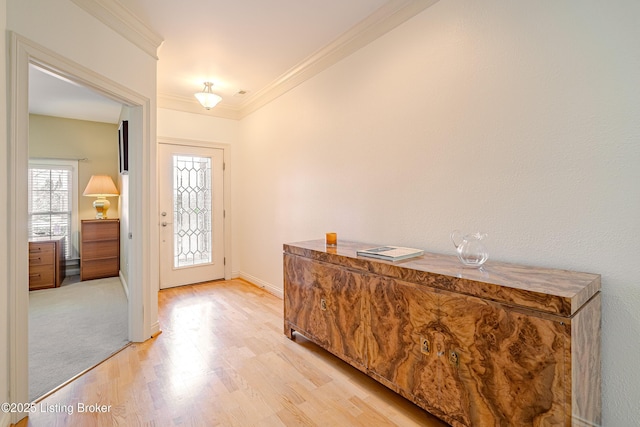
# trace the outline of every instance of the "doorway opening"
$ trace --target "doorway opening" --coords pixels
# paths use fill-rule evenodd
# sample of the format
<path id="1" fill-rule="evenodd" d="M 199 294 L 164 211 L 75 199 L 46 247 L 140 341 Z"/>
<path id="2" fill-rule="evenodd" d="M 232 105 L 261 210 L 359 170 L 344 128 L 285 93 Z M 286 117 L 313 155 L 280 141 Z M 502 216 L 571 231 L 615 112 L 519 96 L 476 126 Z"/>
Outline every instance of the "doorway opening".
<path id="1" fill-rule="evenodd" d="M 143 220 L 149 216 L 150 207 L 156 205 L 155 188 L 155 147 L 149 143 L 155 134 L 151 126 L 150 99 L 63 57 L 15 33 L 10 33 L 10 61 L 9 112 L 10 122 L 8 142 L 8 230 L 9 366 L 9 394 L 13 402 L 29 402 L 28 326 L 29 322 L 29 278 L 27 220 L 29 125 L 29 66 L 32 64 L 77 84 L 93 90 L 125 106 L 130 126 L 129 151 L 130 174 L 127 178 L 126 190 L 132 206 L 124 211 L 131 213 L 125 221 L 123 245 L 125 252 L 122 258 L 125 264 L 128 300 L 127 308 L 128 322 L 128 340 L 138 342 L 145 341 L 157 332 L 157 260 L 150 252 L 149 248 L 157 247 L 157 234 L 150 233 L 151 225 Z M 10 421 L 15 422 L 27 413 L 13 413 Z"/>
<path id="2" fill-rule="evenodd" d="M 82 192 L 92 175 L 106 175 L 119 182 L 118 127 L 126 107 L 93 91 L 34 64 L 29 64 L 29 134 L 28 147 L 29 165 L 28 188 L 29 290 L 29 401 L 39 400 L 128 345 L 128 321 L 127 296 L 119 275 L 119 231 L 115 228 L 111 241 L 101 241 L 85 249 L 106 260 L 105 254 L 115 256 L 115 268 L 100 274 L 106 278 L 80 281 L 80 262 L 82 241 L 80 222 L 96 216 L 90 204 L 94 198 L 83 197 Z M 118 223 L 111 219 L 120 217 L 128 203 L 118 203 L 118 199 L 108 214 L 112 225 Z"/>

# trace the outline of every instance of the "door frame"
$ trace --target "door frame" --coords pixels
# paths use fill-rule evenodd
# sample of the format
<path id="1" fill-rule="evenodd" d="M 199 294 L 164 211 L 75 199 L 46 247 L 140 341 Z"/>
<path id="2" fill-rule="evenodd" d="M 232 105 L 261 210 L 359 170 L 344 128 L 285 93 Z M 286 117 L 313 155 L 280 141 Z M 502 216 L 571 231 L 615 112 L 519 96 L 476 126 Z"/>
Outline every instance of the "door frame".
<path id="1" fill-rule="evenodd" d="M 151 248 L 157 248 L 157 237 L 146 218 L 152 218 L 152 209 L 156 204 L 156 146 L 150 142 L 155 134 L 151 127 L 156 115 L 150 99 L 52 51 L 24 37 L 12 32 L 10 36 L 9 104 L 8 169 L 8 238 L 9 360 L 9 395 L 12 403 L 28 402 L 28 284 L 27 191 L 28 147 L 29 121 L 28 102 L 29 64 L 33 63 L 100 93 L 117 101 L 128 107 L 136 125 L 130 131 L 133 142 L 130 146 L 130 228 L 133 232 L 128 240 L 130 247 L 129 262 L 131 266 L 129 281 L 128 313 L 129 317 L 129 340 L 137 342 L 145 341 L 157 332 L 157 292 L 153 291 L 157 286 L 158 277 L 157 273 L 158 259 Z M 16 422 L 27 413 L 11 413 L 11 422 Z"/>
<path id="2" fill-rule="evenodd" d="M 232 277 L 232 253 L 231 236 L 232 226 L 231 195 L 231 167 L 230 163 L 231 153 L 231 145 L 217 142 L 158 136 L 158 144 L 193 147 L 218 149 L 222 150 L 223 156 L 223 228 L 224 250 L 225 265 L 224 266 L 224 279 L 229 281 Z M 158 194 L 157 214 L 158 220 L 157 228 L 158 242 L 160 241 L 161 226 L 160 205 L 160 198 Z M 158 291 L 160 287 L 158 280 Z M 158 162 L 160 161 L 158 155 Z"/>

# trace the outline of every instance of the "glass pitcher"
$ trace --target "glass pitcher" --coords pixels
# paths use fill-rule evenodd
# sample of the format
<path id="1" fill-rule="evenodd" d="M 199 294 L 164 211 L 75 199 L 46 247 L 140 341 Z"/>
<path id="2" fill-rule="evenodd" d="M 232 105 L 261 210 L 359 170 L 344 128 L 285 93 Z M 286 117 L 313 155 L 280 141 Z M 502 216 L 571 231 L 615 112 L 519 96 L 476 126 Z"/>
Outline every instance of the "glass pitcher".
<path id="1" fill-rule="evenodd" d="M 458 230 L 454 230 L 450 236 L 453 243 L 456 248 L 457 256 L 464 265 L 474 267 L 480 267 L 485 263 L 488 258 L 488 253 L 486 248 L 482 242 L 483 239 L 487 237 L 487 234 L 478 232 L 471 234 L 464 234 Z"/>

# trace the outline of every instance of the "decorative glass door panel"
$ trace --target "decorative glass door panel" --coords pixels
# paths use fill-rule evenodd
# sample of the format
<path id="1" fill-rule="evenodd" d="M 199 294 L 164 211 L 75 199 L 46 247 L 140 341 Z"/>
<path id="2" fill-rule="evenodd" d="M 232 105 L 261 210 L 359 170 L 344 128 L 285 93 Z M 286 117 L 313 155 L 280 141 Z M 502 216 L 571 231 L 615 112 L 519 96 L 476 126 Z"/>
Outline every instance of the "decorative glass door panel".
<path id="1" fill-rule="evenodd" d="M 212 224 L 211 195 L 212 191 L 211 158 L 179 155 L 173 155 L 173 170 L 174 182 L 173 186 L 174 202 L 174 268 L 182 267 L 208 263 L 212 263 Z"/>
<path id="2" fill-rule="evenodd" d="M 165 144 L 160 144 L 159 157 L 160 197 L 160 231 L 161 255 L 160 283 L 163 288 L 224 278 L 223 211 L 223 150 L 217 149 Z"/>

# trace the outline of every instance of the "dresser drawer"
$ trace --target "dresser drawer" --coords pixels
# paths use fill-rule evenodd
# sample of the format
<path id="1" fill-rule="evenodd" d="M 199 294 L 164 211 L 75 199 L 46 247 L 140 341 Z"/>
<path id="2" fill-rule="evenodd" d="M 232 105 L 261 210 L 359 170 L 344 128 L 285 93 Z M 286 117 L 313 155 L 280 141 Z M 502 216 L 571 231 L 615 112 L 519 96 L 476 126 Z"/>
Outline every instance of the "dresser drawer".
<path id="1" fill-rule="evenodd" d="M 39 253 L 48 252 L 53 253 L 53 252 L 55 248 L 55 242 L 51 241 L 48 241 L 44 242 L 29 242 L 29 253 Z"/>
<path id="2" fill-rule="evenodd" d="M 49 288 L 55 287 L 55 272 L 53 264 L 45 265 L 30 266 L 29 271 L 29 286 L 30 290 Z"/>
<path id="3" fill-rule="evenodd" d="M 84 220 L 82 223 L 82 238 L 83 242 L 107 240 L 119 239 L 119 222 L 114 220 Z"/>
<path id="4" fill-rule="evenodd" d="M 81 273 L 81 280 L 89 280 L 108 277 L 118 276 L 119 272 L 119 258 L 111 258 L 107 259 L 87 260 L 83 262 L 83 267 Z"/>
<path id="5" fill-rule="evenodd" d="M 86 260 L 91 260 L 103 258 L 119 257 L 119 244 L 118 240 L 113 240 L 111 241 L 106 241 L 84 242 L 82 246 L 82 252 L 81 256 Z"/>
<path id="6" fill-rule="evenodd" d="M 41 265 L 45 264 L 52 265 L 53 263 L 55 252 L 55 243 L 41 243 L 29 242 L 29 266 Z"/>

